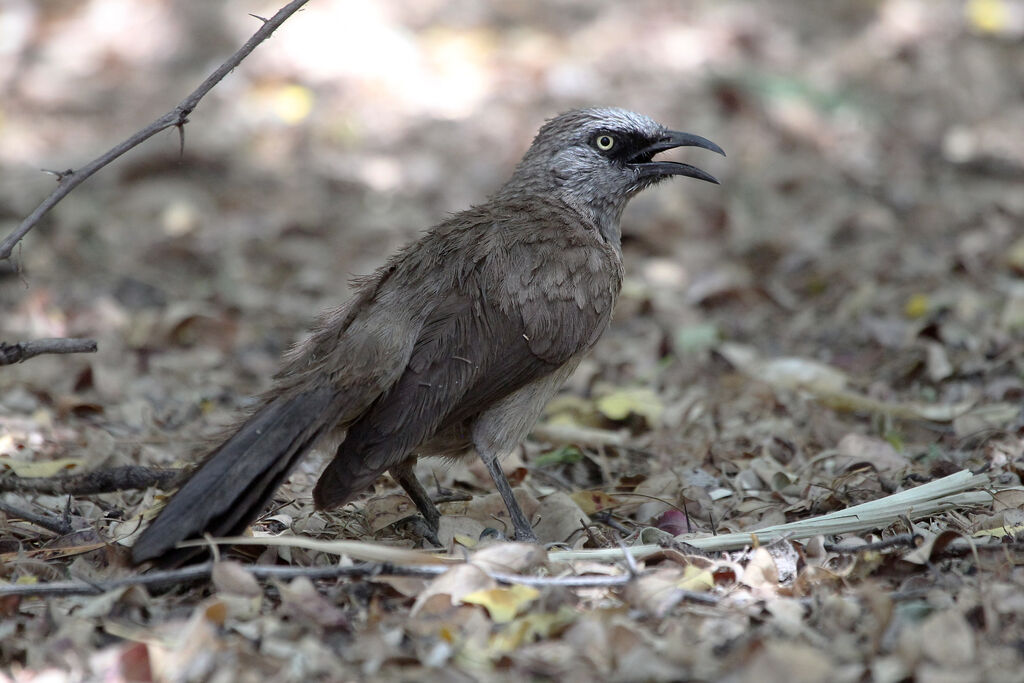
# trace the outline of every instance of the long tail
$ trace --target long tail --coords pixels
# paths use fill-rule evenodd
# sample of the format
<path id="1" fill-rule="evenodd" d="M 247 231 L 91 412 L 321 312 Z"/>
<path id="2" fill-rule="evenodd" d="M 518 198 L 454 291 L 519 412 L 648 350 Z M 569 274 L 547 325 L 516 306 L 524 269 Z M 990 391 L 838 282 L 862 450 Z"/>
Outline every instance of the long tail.
<path id="1" fill-rule="evenodd" d="M 236 433 L 206 457 L 133 545 L 132 556 L 135 563 L 152 560 L 165 567 L 180 565 L 200 552 L 193 549 L 174 549 L 178 542 L 208 533 L 215 536 L 237 535 L 259 515 L 281 483 L 321 435 L 332 427 L 337 416 L 338 391 L 332 387 L 322 387 L 296 395 L 271 400 L 242 425 Z"/>

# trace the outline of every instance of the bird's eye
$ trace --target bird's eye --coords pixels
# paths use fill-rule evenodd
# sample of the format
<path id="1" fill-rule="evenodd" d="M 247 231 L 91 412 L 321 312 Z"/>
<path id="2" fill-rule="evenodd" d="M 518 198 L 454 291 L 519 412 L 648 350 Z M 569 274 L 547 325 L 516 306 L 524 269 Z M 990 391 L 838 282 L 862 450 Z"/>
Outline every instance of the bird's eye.
<path id="1" fill-rule="evenodd" d="M 598 149 L 602 151 L 608 151 L 612 149 L 615 144 L 615 138 L 607 134 L 603 134 L 596 137 L 595 144 Z"/>

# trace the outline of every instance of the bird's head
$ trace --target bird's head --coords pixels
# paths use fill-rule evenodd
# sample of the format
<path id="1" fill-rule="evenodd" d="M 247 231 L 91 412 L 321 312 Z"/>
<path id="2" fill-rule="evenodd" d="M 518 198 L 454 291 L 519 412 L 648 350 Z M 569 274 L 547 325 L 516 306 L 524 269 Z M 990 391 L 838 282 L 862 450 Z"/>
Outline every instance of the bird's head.
<path id="1" fill-rule="evenodd" d="M 644 115 L 617 108 L 591 108 L 570 111 L 551 119 L 541 128 L 505 189 L 514 193 L 551 194 L 592 215 L 605 236 L 618 241 L 618 222 L 628 201 L 640 191 L 670 176 L 687 176 L 718 184 L 713 176 L 689 164 L 653 159 L 659 152 L 683 146 L 697 146 L 724 155 L 724 151 L 716 144 L 700 136 L 671 130 Z"/>

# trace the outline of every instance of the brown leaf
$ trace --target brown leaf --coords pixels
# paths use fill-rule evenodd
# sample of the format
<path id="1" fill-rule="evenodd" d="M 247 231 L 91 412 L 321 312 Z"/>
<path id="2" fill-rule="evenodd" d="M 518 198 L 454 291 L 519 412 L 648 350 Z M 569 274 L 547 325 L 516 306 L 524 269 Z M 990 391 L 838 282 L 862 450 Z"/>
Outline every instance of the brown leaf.
<path id="1" fill-rule="evenodd" d="M 456 566 L 435 578 L 417 598 L 410 613 L 414 617 L 422 611 L 426 614 L 444 613 L 454 605 L 460 604 L 462 596 L 477 591 L 496 587 L 497 583 L 480 567 L 469 564 Z"/>
<path id="2" fill-rule="evenodd" d="M 214 563 L 211 575 L 211 579 L 217 591 L 229 594 L 250 597 L 262 596 L 262 589 L 257 580 L 238 562 L 226 560 Z"/>
<path id="3" fill-rule="evenodd" d="M 287 584 L 276 583 L 282 599 L 282 610 L 287 614 L 296 618 L 306 620 L 323 627 L 330 628 L 346 628 L 350 625 L 348 619 L 344 612 L 333 604 L 322 595 L 307 577 L 297 577 Z"/>
<path id="4" fill-rule="evenodd" d="M 908 467 L 910 463 L 906 457 L 898 453 L 888 441 L 855 433 L 848 433 L 840 440 L 836 447 L 839 453 L 841 466 L 851 468 L 862 462 L 870 463 L 875 469 L 882 472 L 895 471 L 900 471 Z"/>

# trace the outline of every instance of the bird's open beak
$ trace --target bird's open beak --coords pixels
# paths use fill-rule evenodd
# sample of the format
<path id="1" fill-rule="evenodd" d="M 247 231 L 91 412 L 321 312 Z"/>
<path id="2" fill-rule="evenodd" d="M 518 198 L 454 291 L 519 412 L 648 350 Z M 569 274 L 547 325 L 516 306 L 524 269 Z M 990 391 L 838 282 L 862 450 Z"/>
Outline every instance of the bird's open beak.
<path id="1" fill-rule="evenodd" d="M 707 139 L 697 135 L 676 131 L 668 131 L 662 139 L 640 150 L 631 157 L 628 163 L 639 172 L 640 177 L 663 177 L 675 175 L 687 176 L 718 184 L 720 183 L 715 177 L 696 167 L 685 163 L 666 161 L 654 161 L 653 156 L 658 153 L 667 150 L 685 146 L 700 147 L 725 156 L 725 152 L 718 145 Z"/>

